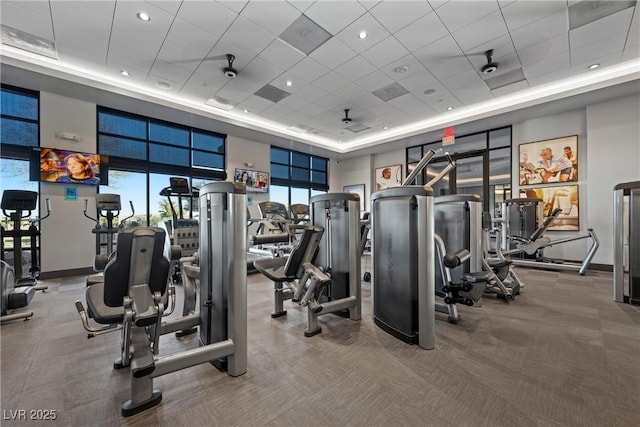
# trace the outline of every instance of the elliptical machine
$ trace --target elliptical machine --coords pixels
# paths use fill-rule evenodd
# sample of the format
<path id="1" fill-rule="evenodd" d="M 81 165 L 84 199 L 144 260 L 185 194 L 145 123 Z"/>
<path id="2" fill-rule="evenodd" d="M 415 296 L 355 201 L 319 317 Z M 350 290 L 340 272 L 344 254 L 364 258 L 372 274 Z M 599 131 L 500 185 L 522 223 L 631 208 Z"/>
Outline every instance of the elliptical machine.
<path id="1" fill-rule="evenodd" d="M 96 255 L 100 255 L 103 253 L 102 249 L 103 245 L 102 238 L 103 234 L 107 236 L 106 247 L 106 252 L 107 256 L 113 252 L 115 248 L 115 242 L 114 235 L 124 228 L 126 221 L 135 215 L 135 210 L 132 201 L 129 202 L 131 208 L 132 214 L 121 221 L 116 228 L 113 220 L 117 220 L 121 209 L 121 199 L 119 194 L 96 194 L 96 218 L 92 217 L 87 213 L 88 209 L 88 200 L 85 198 L 84 216 L 90 219 L 96 223 L 95 227 L 92 229 L 92 233 L 96 235 Z M 102 225 L 100 219 L 101 217 L 106 219 L 106 225 Z"/>
<path id="2" fill-rule="evenodd" d="M 36 209 L 38 193 L 24 190 L 5 190 L 2 197 L 1 208 L 5 216 L 9 218 L 14 225 L 10 231 L 0 226 L 1 234 L 0 238 L 2 259 L 1 267 L 1 323 L 22 318 L 26 320 L 33 316 L 33 312 L 26 311 L 13 314 L 9 314 L 10 311 L 28 306 L 36 290 L 47 290 L 47 285 L 36 286 L 40 270 L 38 260 L 38 239 L 40 232 L 36 225 L 49 216 L 51 211 L 50 200 L 46 199 L 47 214 L 43 217 L 31 220 L 27 230 L 21 228 L 22 221 L 30 216 L 32 211 Z M 23 276 L 22 255 L 22 237 L 30 237 L 31 265 L 28 276 Z M 13 269 L 5 260 L 5 238 L 10 238 L 13 242 Z"/>

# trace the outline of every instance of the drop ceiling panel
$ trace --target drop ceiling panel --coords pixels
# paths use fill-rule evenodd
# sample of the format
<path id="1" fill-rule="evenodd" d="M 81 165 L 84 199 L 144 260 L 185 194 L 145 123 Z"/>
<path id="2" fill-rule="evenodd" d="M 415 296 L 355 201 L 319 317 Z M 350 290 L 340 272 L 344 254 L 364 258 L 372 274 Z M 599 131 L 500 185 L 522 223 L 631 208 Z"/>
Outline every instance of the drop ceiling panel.
<path id="1" fill-rule="evenodd" d="M 281 1 L 250 1 L 242 11 L 241 16 L 254 23 L 270 34 L 275 37 L 279 36 L 287 27 L 299 17 L 300 13 L 297 9 L 287 2 Z M 266 15 L 270 19 L 265 19 Z"/>
<path id="2" fill-rule="evenodd" d="M 371 14 L 370 14 L 365 14 L 337 34 L 336 37 L 348 46 L 355 52 L 360 53 L 370 48 L 391 35 Z M 362 30 L 366 30 L 368 36 L 364 39 L 360 39 L 358 36 Z"/>
<path id="3" fill-rule="evenodd" d="M 56 37 L 57 49 L 59 53 L 64 52 L 72 57 L 83 55 L 88 55 L 99 60 L 104 64 L 107 55 L 108 43 L 108 39 L 97 36 L 93 33 L 79 30 L 77 27 L 72 27 L 62 24 L 58 24 L 55 29 L 56 33 Z"/>
<path id="4" fill-rule="evenodd" d="M 351 81 L 357 80 L 375 71 L 376 67 L 374 66 L 364 58 L 358 55 L 352 59 L 346 62 L 335 69 L 337 73 Z"/>
<path id="5" fill-rule="evenodd" d="M 271 81 L 283 73 L 283 70 L 275 65 L 259 57 L 255 57 L 249 64 L 242 68 L 238 77 L 240 77 L 245 74 L 266 83 Z"/>
<path id="6" fill-rule="evenodd" d="M 464 51 L 472 49 L 504 35 L 508 33 L 508 31 L 502 17 L 501 13 L 498 11 L 480 19 L 457 31 L 453 35 L 460 48 Z"/>
<path id="7" fill-rule="evenodd" d="M 165 36 L 159 37 L 140 31 L 136 26 L 121 26 L 120 28 L 116 28 L 116 24 L 114 22 L 114 29 L 112 33 L 110 41 L 116 43 L 130 47 L 130 48 L 146 52 L 155 56 L 161 47 L 164 37 Z"/>
<path id="8" fill-rule="evenodd" d="M 178 13 L 177 17 L 205 31 L 209 34 L 212 42 L 221 37 L 236 17 L 236 13 L 216 2 L 192 1 L 187 1 L 182 4 Z"/>
<path id="9" fill-rule="evenodd" d="M 325 109 L 334 111 L 338 111 L 342 110 L 342 106 L 344 105 L 344 100 L 337 96 L 332 94 L 328 94 L 323 97 L 314 101 L 315 104 L 325 108 Z"/>
<path id="10" fill-rule="evenodd" d="M 394 35 L 399 42 L 408 50 L 413 51 L 436 41 L 449 34 L 447 30 L 435 12 L 431 12 L 405 27 L 396 32 Z"/>
<path id="11" fill-rule="evenodd" d="M 408 90 L 412 92 L 417 92 L 422 93 L 426 90 L 429 89 L 434 82 L 437 82 L 437 79 L 427 70 L 423 68 L 423 69 L 414 74 L 400 80 L 399 79 L 399 83 Z"/>
<path id="12" fill-rule="evenodd" d="M 163 10 L 173 15 L 177 13 L 183 3 L 183 0 L 145 0 L 146 2 L 151 4 L 158 8 Z"/>
<path id="13" fill-rule="evenodd" d="M 604 54 L 602 52 L 619 52 L 621 61 L 622 49 L 626 36 L 625 34 L 619 34 L 612 37 L 605 38 L 597 42 L 574 49 L 571 50 L 571 64 L 573 65 L 592 60 L 593 61 Z"/>
<path id="14" fill-rule="evenodd" d="M 124 65 L 126 69 L 131 68 L 139 71 L 144 71 L 145 78 L 155 59 L 155 52 L 150 53 L 142 50 L 138 50 L 126 45 L 120 44 L 114 41 L 112 41 L 109 46 L 108 61 L 114 61 Z"/>
<path id="15" fill-rule="evenodd" d="M 242 103 L 242 107 L 247 109 L 251 112 L 256 114 L 261 112 L 272 105 L 273 103 L 261 97 L 255 95 L 251 95 L 246 99 Z"/>
<path id="16" fill-rule="evenodd" d="M 606 38 L 608 38 L 615 34 L 621 34 L 622 44 L 626 41 L 628 29 L 630 25 L 634 9 L 628 7 L 627 9 L 605 17 L 598 20 L 569 31 L 569 36 L 572 49 L 578 49 L 584 46 L 592 44 Z M 624 45 L 620 44 L 619 49 L 622 49 Z"/>
<path id="17" fill-rule="evenodd" d="M 140 1 L 118 1 L 116 5 L 114 14 L 112 32 L 114 35 L 120 32 L 126 32 L 132 35 L 131 39 L 135 38 L 136 34 L 145 33 L 160 39 L 160 42 L 165 37 L 173 21 L 174 16 L 146 2 Z M 146 12 L 151 17 L 151 21 L 143 21 L 137 18 L 136 14 L 141 11 Z"/>
<path id="18" fill-rule="evenodd" d="M 428 68 L 429 72 L 435 77 L 439 80 L 443 80 L 452 76 L 466 72 L 471 71 L 475 71 L 468 59 L 464 56 L 460 57 L 456 57 L 452 58 L 445 62 L 440 62 L 440 63 Z"/>
<path id="19" fill-rule="evenodd" d="M 412 54 L 428 69 L 431 67 L 444 63 L 449 60 L 459 58 L 465 55 L 451 35 L 442 38 L 419 49 Z"/>
<path id="20" fill-rule="evenodd" d="M 157 59 L 156 59 L 150 71 L 153 74 L 164 79 L 169 80 L 175 83 L 179 83 L 179 87 L 183 86 L 192 74 L 192 70 L 185 69 L 174 64 L 170 63 Z"/>
<path id="21" fill-rule="evenodd" d="M 457 89 L 467 86 L 472 85 L 476 85 L 480 86 L 482 79 L 476 70 L 468 69 L 462 72 L 443 79 L 441 81 L 448 89 L 454 92 Z"/>
<path id="22" fill-rule="evenodd" d="M 427 2 L 405 1 L 400 2 L 383 2 L 378 4 L 369 11 L 389 32 L 395 32 L 405 27 L 433 10 Z"/>
<path id="23" fill-rule="evenodd" d="M 494 97 L 490 89 L 483 85 L 472 84 L 468 86 L 457 89 L 452 91 L 454 96 L 466 105 L 487 101 Z"/>
<path id="24" fill-rule="evenodd" d="M 436 12 L 444 24 L 447 28 L 449 32 L 453 33 L 460 29 L 464 28 L 477 21 L 477 20 L 498 10 L 498 6 L 497 2 L 491 1 L 450 1 L 437 8 Z"/>
<path id="25" fill-rule="evenodd" d="M 330 69 L 322 64 L 311 57 L 309 55 L 289 69 L 293 74 L 302 77 L 306 82 L 310 82 L 315 80 L 330 71 Z"/>
<path id="26" fill-rule="evenodd" d="M 409 53 L 394 37 L 390 36 L 376 45 L 361 54 L 364 58 L 377 67 L 382 67 L 408 54 Z"/>
<path id="27" fill-rule="evenodd" d="M 552 14 L 531 24 L 514 31 L 510 32 L 515 48 L 519 50 L 539 43 L 559 35 L 568 33 L 568 17 L 566 9 Z"/>
<path id="28" fill-rule="evenodd" d="M 533 23 L 557 12 L 563 10 L 567 5 L 562 1 L 552 0 L 546 1 L 516 1 L 502 7 L 501 11 L 505 19 L 509 31 L 513 31 Z"/>
<path id="29" fill-rule="evenodd" d="M 248 2 L 248 0 L 218 0 L 218 2 L 236 13 L 240 13 L 243 8 L 245 7 Z"/>
<path id="30" fill-rule="evenodd" d="M 355 83 L 363 88 L 369 92 L 372 92 L 378 89 L 394 82 L 395 81 L 381 71 L 377 70 L 357 80 Z"/>
<path id="31" fill-rule="evenodd" d="M 566 70 L 566 74 L 568 77 L 568 69 L 571 63 L 568 51 L 542 61 L 524 66 L 523 67 L 523 71 L 528 80 L 538 78 L 546 74 L 562 70 Z"/>
<path id="32" fill-rule="evenodd" d="M 311 53 L 311 54 L 308 56 L 327 67 L 334 69 L 355 56 L 356 54 L 354 51 L 337 38 L 331 38 L 326 42 Z"/>
<path id="33" fill-rule="evenodd" d="M 334 2 L 328 1 L 317 1 L 305 11 L 305 15 L 329 32 L 334 35 L 338 33 L 347 26 L 356 20 L 366 12 L 365 8 L 355 1 Z M 339 12 L 335 9 L 339 7 Z"/>
<path id="34" fill-rule="evenodd" d="M 567 35 L 563 34 L 524 49 L 519 51 L 519 57 L 522 64 L 524 66 L 536 63 L 550 58 L 562 53 L 569 53 L 569 43 Z"/>
<path id="35" fill-rule="evenodd" d="M 288 69 L 305 58 L 304 54 L 298 50 L 293 48 L 279 39 L 274 39 L 259 55 L 259 57 L 273 64 L 282 69 Z"/>
<path id="36" fill-rule="evenodd" d="M 212 97 L 223 87 L 228 83 L 229 80 L 220 78 L 216 79 L 209 75 L 204 75 L 194 72 L 180 90 L 180 92 L 195 98 L 202 99 L 204 101 Z"/>
<path id="37" fill-rule="evenodd" d="M 315 4 L 315 0 L 287 0 L 288 3 L 297 9 L 301 12 L 305 12 L 314 2 Z"/>
<path id="38" fill-rule="evenodd" d="M 310 102 L 314 102 L 326 95 L 325 91 L 311 84 L 305 86 L 295 93 L 299 96 L 303 97 Z"/>
<path id="39" fill-rule="evenodd" d="M 4 25 L 14 28 L 16 27 L 15 23 L 22 23 L 18 29 L 22 31 L 54 42 L 54 36 L 51 17 L 48 13 L 44 14 L 34 13 L 33 11 L 16 6 L 14 2 L 8 3 L 2 2 L 0 18 L 0 22 Z"/>
<path id="40" fill-rule="evenodd" d="M 254 56 L 258 54 L 270 43 L 273 38 L 270 34 L 255 25 L 251 22 L 239 16 L 236 19 L 227 30 L 221 39 L 231 42 Z"/>
<path id="41" fill-rule="evenodd" d="M 41 2 L 32 1 L 16 0 L 2 0 L 2 10 L 4 14 L 5 5 L 11 9 L 17 7 L 26 11 L 44 16 L 50 18 L 50 6 L 48 2 L 41 1 Z"/>
<path id="42" fill-rule="evenodd" d="M 107 40 L 110 34 L 113 16 L 108 14 L 86 6 L 83 4 L 76 4 L 72 2 L 59 1 L 57 2 L 51 2 L 51 13 L 55 22 L 64 25 L 77 28 L 85 32 L 91 32 Z M 82 19 L 77 18 L 78 14 Z"/>

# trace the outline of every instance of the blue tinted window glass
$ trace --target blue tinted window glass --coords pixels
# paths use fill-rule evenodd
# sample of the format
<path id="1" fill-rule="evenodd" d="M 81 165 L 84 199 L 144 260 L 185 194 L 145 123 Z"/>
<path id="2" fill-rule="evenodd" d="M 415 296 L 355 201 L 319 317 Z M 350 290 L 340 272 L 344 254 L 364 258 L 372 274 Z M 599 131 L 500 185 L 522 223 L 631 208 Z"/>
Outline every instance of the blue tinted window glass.
<path id="1" fill-rule="evenodd" d="M 6 115 L 33 120 L 38 120 L 38 98 L 5 90 L 1 90 L 0 107 L 0 111 L 2 115 Z"/>
<path id="2" fill-rule="evenodd" d="M 149 161 L 151 162 L 168 164 L 180 166 L 190 166 L 189 157 L 189 151 L 190 150 L 176 147 L 153 144 L 149 143 Z"/>
<path id="3" fill-rule="evenodd" d="M 135 159 L 146 160 L 147 157 L 146 152 L 146 142 L 139 141 L 107 136 L 103 135 L 99 135 L 99 148 L 100 154 L 117 156 L 120 157 Z"/>
<path id="4" fill-rule="evenodd" d="M 199 151 L 193 150 L 193 167 L 202 167 L 220 169 L 220 170 L 224 169 L 224 156 L 217 154 Z"/>
<path id="5" fill-rule="evenodd" d="M 311 168 L 315 170 L 322 171 L 326 172 L 327 168 L 327 161 L 326 159 L 312 156 L 311 159 Z"/>
<path id="6" fill-rule="evenodd" d="M 189 130 L 186 129 L 159 123 L 151 122 L 149 128 L 149 139 L 153 141 L 167 143 L 167 144 L 176 145 L 184 147 L 189 147 L 190 143 L 189 138 Z"/>
<path id="7" fill-rule="evenodd" d="M 25 122 L 3 118 L 0 122 L 0 142 L 4 144 L 10 144 L 26 146 L 38 146 L 38 124 L 36 123 Z"/>
<path id="8" fill-rule="evenodd" d="M 310 156 L 304 154 L 293 152 L 291 154 L 292 161 L 291 165 L 309 169 L 310 165 Z"/>
<path id="9" fill-rule="evenodd" d="M 100 112 L 98 118 L 99 132 L 143 139 L 147 139 L 147 122 L 146 120 L 120 116 L 113 114 L 104 112 Z"/>
<path id="10" fill-rule="evenodd" d="M 277 178 L 285 179 L 289 179 L 289 167 L 283 165 L 271 164 L 271 171 L 272 177 Z"/>
<path id="11" fill-rule="evenodd" d="M 309 175 L 309 169 L 305 169 L 293 167 L 291 169 L 291 178 L 292 180 L 301 181 L 308 181 L 310 180 Z"/>
<path id="12" fill-rule="evenodd" d="M 326 184 L 327 178 L 327 176 L 325 172 L 321 172 L 313 170 L 311 174 L 312 177 L 311 181 L 314 183 L 322 184 Z"/>
<path id="13" fill-rule="evenodd" d="M 289 153 L 288 151 L 275 148 L 271 148 L 271 162 L 286 164 L 289 164 Z"/>
<path id="14" fill-rule="evenodd" d="M 193 148 L 204 150 L 217 153 L 224 154 L 224 139 L 218 136 L 196 132 L 194 130 L 193 135 Z"/>

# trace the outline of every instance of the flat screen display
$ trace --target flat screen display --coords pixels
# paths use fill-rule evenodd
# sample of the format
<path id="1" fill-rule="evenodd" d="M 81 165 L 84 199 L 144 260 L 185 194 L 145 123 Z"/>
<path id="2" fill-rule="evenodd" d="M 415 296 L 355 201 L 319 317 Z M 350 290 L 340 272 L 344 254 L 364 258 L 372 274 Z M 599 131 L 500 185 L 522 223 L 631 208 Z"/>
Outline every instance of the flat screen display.
<path id="1" fill-rule="evenodd" d="M 66 150 L 40 147 L 41 148 L 34 148 L 32 152 L 30 166 L 30 179 L 36 181 L 55 183 L 93 185 L 108 185 L 107 173 L 108 165 L 108 156 L 102 156 L 95 154 L 70 150 Z"/>
<path id="2" fill-rule="evenodd" d="M 235 182 L 240 182 L 245 184 L 248 192 L 257 192 L 268 193 L 270 181 L 270 177 L 268 172 L 237 168 L 235 170 L 234 178 Z"/>

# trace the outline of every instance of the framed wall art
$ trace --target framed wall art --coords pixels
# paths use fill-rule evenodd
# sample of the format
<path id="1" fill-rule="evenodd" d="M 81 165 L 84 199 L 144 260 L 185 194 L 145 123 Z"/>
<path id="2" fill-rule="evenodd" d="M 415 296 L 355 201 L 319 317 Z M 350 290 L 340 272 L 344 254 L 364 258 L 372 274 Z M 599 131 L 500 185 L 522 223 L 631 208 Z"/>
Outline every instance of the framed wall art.
<path id="1" fill-rule="evenodd" d="M 402 184 L 403 177 L 402 174 L 402 165 L 398 164 L 399 165 L 386 166 L 379 168 L 375 168 L 375 191 L 381 190 L 385 188 L 389 188 L 399 186 Z"/>
<path id="2" fill-rule="evenodd" d="M 577 135 L 522 144 L 519 147 L 519 170 L 520 168 L 519 177 L 520 185 L 534 185 L 570 182 L 574 182 L 578 181 L 578 139 Z"/>
<path id="3" fill-rule="evenodd" d="M 355 185 L 349 185 L 343 186 L 343 192 L 353 193 L 358 195 L 360 199 L 360 210 L 363 211 L 365 210 L 365 184 L 357 184 Z"/>
<path id="4" fill-rule="evenodd" d="M 520 189 L 520 196 L 524 198 L 538 198 L 543 200 L 543 213 L 545 218 L 549 216 L 554 209 L 558 208 L 562 209 L 560 215 L 553 221 L 548 229 L 550 231 L 579 231 L 579 190 L 578 185 L 562 185 L 558 186 L 549 186 Z"/>

